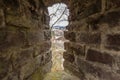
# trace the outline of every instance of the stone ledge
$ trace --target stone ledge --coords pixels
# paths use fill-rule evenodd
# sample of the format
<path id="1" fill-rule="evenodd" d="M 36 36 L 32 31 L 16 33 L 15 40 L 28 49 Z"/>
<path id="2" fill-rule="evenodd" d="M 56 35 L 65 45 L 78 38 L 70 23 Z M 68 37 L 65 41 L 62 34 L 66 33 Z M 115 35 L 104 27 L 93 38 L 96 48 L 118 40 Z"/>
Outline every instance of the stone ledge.
<path id="1" fill-rule="evenodd" d="M 114 57 L 107 53 L 102 53 L 98 51 L 91 49 L 90 48 L 87 52 L 87 55 L 86 60 L 90 61 L 95 62 L 106 64 L 112 66 L 115 62 L 115 61 Z"/>

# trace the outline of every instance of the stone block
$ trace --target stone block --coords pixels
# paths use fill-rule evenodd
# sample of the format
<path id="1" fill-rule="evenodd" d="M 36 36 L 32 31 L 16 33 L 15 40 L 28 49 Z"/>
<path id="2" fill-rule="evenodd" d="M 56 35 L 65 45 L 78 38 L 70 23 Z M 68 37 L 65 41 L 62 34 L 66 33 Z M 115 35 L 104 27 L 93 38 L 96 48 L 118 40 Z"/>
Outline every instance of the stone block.
<path id="1" fill-rule="evenodd" d="M 85 3 L 89 5 L 89 6 L 84 5 L 86 6 L 86 9 L 84 9 L 83 13 L 81 17 L 81 18 L 85 18 L 93 14 L 97 13 L 101 11 L 101 0 L 93 0 L 91 3 L 91 0 L 87 0 L 89 1 Z"/>
<path id="2" fill-rule="evenodd" d="M 13 65 L 15 69 L 26 64 L 27 63 L 31 62 L 33 59 L 33 53 L 36 52 L 32 49 L 27 49 L 22 51 L 21 51 L 17 53 L 12 54 L 11 59 L 13 63 Z"/>
<path id="3" fill-rule="evenodd" d="M 38 50 L 40 50 L 39 54 L 40 53 L 45 52 L 50 50 L 51 44 L 51 42 L 49 41 L 47 42 L 42 43 L 41 47 L 42 45 L 42 48 Z"/>
<path id="4" fill-rule="evenodd" d="M 46 64 L 52 60 L 52 51 L 49 51 L 45 53 L 44 56 L 45 60 L 44 64 Z"/>
<path id="5" fill-rule="evenodd" d="M 69 54 L 66 52 L 64 52 L 63 57 L 65 60 L 71 63 L 73 63 L 75 60 L 74 54 Z"/>
<path id="6" fill-rule="evenodd" d="M 39 28 L 43 26 L 39 26 L 39 22 L 40 23 L 42 24 L 41 18 L 44 19 L 42 18 L 46 15 L 38 13 L 39 11 L 37 10 L 39 9 L 34 6 L 38 6 L 41 4 L 37 5 L 39 2 L 40 1 L 36 2 L 38 1 L 33 1 L 33 3 L 30 1 L 25 1 L 21 3 L 24 4 L 25 5 L 19 5 L 22 4 L 17 0 L 13 0 L 15 1 L 4 1 L 4 2 L 6 9 L 6 23 L 10 25 L 15 25 L 17 27 L 33 28 L 37 28 L 40 27 Z"/>
<path id="7" fill-rule="evenodd" d="M 75 44 L 73 43 L 70 48 L 73 52 L 74 54 L 78 55 L 85 56 L 85 47 L 81 45 L 77 44 Z"/>
<path id="8" fill-rule="evenodd" d="M 7 33 L 5 29 L 0 29 L 0 45 L 5 43 L 5 38 L 6 40 Z"/>
<path id="9" fill-rule="evenodd" d="M 90 74 L 94 76 L 99 80 L 119 80 L 120 78 L 119 74 L 114 73 L 111 69 L 110 71 L 109 68 L 105 68 L 105 67 L 101 65 L 101 66 L 90 63 L 88 61 L 80 59 L 81 58 L 76 59 L 79 60 L 77 62 L 80 70 L 82 70 L 82 71 L 85 75 L 87 77 L 86 73 L 87 74 Z M 106 58 L 106 60 L 107 60 L 107 59 Z"/>
<path id="10" fill-rule="evenodd" d="M 5 49 L 12 47 L 23 47 L 25 45 L 26 41 L 26 37 L 24 32 L 20 31 L 16 30 L 18 29 L 13 28 L 12 29 L 8 30 L 10 29 L 5 30 L 7 29 L 1 29 L 0 32 L 1 33 L 0 36 L 0 43 L 1 51 L 3 48 L 7 48 Z"/>
<path id="11" fill-rule="evenodd" d="M 105 40 L 106 44 L 105 47 L 109 49 L 119 50 L 118 51 L 120 50 L 120 34 L 109 34 L 105 37 L 107 37 L 106 42 Z"/>
<path id="12" fill-rule="evenodd" d="M 71 8 L 70 6 L 70 12 L 72 12 L 70 20 L 74 21 L 78 20 L 77 21 L 87 17 L 93 14 L 97 13 L 101 11 L 101 0 L 91 0 L 93 1 L 89 0 L 85 1 L 80 0 L 78 1 L 79 0 L 76 0 L 72 1 L 71 7 L 72 6 Z M 77 5 L 76 3 L 77 1 Z M 80 5 L 81 5 L 81 6 L 80 7 Z"/>
<path id="13" fill-rule="evenodd" d="M 35 57 L 41 54 L 45 54 L 44 53 L 49 51 L 51 47 L 51 42 L 49 40 L 48 42 L 44 42 L 34 47 L 35 53 L 32 55 Z M 41 48 L 41 46 L 42 46 L 42 47 Z"/>
<path id="14" fill-rule="evenodd" d="M 44 38 L 46 41 L 51 39 L 51 31 L 47 30 L 48 31 L 44 31 Z"/>
<path id="15" fill-rule="evenodd" d="M 14 71 L 12 72 L 10 72 L 8 76 L 7 76 L 2 80 L 19 80 L 19 73 L 18 73 Z"/>
<path id="16" fill-rule="evenodd" d="M 44 58 L 42 53 L 41 55 L 39 55 L 35 57 L 34 58 L 34 62 L 37 68 L 38 67 L 40 66 L 43 65 L 44 61 Z"/>
<path id="17" fill-rule="evenodd" d="M 119 19 L 120 17 L 120 10 L 117 11 L 111 12 L 110 12 L 102 17 L 99 21 L 100 23 L 104 23 L 109 25 L 110 28 L 119 27 L 120 26 L 119 22 L 120 23 Z"/>
<path id="18" fill-rule="evenodd" d="M 119 3 L 120 5 L 120 1 L 116 0 L 109 0 L 107 1 L 106 2 L 106 9 L 108 10 L 114 7 L 115 8 L 116 8 L 120 7 Z"/>
<path id="19" fill-rule="evenodd" d="M 3 1 L 5 7 L 8 7 L 12 9 L 16 9 L 15 10 L 19 8 L 20 4 L 18 0 L 13 0 L 15 1 Z"/>
<path id="20" fill-rule="evenodd" d="M 70 32 L 66 31 L 65 30 L 64 35 L 66 39 L 71 41 L 74 42 L 76 41 L 76 36 L 75 32 Z"/>
<path id="21" fill-rule="evenodd" d="M 33 19 L 33 22 L 30 18 L 29 16 L 29 18 L 26 16 L 19 16 L 21 15 L 17 13 L 16 17 L 15 15 L 11 15 L 7 14 L 6 17 L 6 23 L 9 25 L 13 25 L 17 27 L 21 27 L 30 28 L 38 28 L 38 21 L 34 21 Z"/>
<path id="22" fill-rule="evenodd" d="M 9 63 L 5 58 L 1 57 L 0 58 L 0 77 L 1 79 L 5 77 L 6 76 L 8 71 L 9 71 Z"/>
<path id="23" fill-rule="evenodd" d="M 66 27 L 68 30 L 69 31 L 77 31 L 75 32 L 84 31 L 88 31 L 89 30 L 88 25 L 86 21 L 86 19 L 82 19 L 84 20 L 76 21 L 71 21 L 71 23 Z"/>
<path id="24" fill-rule="evenodd" d="M 64 64 L 65 71 L 69 70 L 67 71 L 69 71 L 76 76 L 80 78 L 80 80 L 87 80 L 85 78 L 85 74 L 81 71 L 79 71 L 79 69 L 77 65 L 72 64 L 69 62 L 65 60 L 63 66 Z"/>
<path id="25" fill-rule="evenodd" d="M 98 51 L 91 49 L 90 48 L 87 52 L 87 55 L 86 60 L 94 62 L 102 63 L 108 65 L 112 66 L 113 65 L 115 61 L 113 56 L 112 56 L 108 53 L 102 53 Z"/>
<path id="26" fill-rule="evenodd" d="M 21 80 L 23 80 L 31 75 L 32 75 L 33 72 L 35 72 L 36 67 L 34 62 L 32 61 L 28 63 L 27 63 L 20 68 L 20 75 L 19 76 Z"/>
<path id="27" fill-rule="evenodd" d="M 4 26 L 5 26 L 5 19 L 4 16 L 5 18 L 3 10 L 1 8 L 0 10 L 0 28 Z"/>
<path id="28" fill-rule="evenodd" d="M 92 33 L 86 32 L 83 32 L 75 34 L 77 35 L 76 40 L 76 41 L 81 43 L 82 44 L 100 44 L 101 42 L 101 33 Z"/>
<path id="29" fill-rule="evenodd" d="M 78 56 L 78 55 L 85 56 L 85 46 L 79 45 L 81 44 L 67 42 L 65 44 L 65 50 L 69 51 L 71 54 L 74 54 Z"/>
<path id="30" fill-rule="evenodd" d="M 65 42 L 64 45 L 64 49 L 67 50 L 69 49 L 70 43 L 71 42 Z"/>
<path id="31" fill-rule="evenodd" d="M 35 45 L 41 43 L 43 40 L 44 42 L 44 32 L 38 29 L 38 30 L 29 31 L 27 34 L 28 38 L 28 41 L 29 45 Z"/>
<path id="32" fill-rule="evenodd" d="M 46 64 L 51 61 L 52 57 L 52 54 L 50 50 L 49 52 L 47 52 L 43 54 L 36 56 L 34 61 L 35 61 L 36 68 L 37 67 L 42 66 Z"/>
<path id="33" fill-rule="evenodd" d="M 116 65 L 117 66 L 113 68 L 118 71 L 115 71 L 120 74 L 120 55 L 118 54 L 116 55 L 114 55 Z"/>

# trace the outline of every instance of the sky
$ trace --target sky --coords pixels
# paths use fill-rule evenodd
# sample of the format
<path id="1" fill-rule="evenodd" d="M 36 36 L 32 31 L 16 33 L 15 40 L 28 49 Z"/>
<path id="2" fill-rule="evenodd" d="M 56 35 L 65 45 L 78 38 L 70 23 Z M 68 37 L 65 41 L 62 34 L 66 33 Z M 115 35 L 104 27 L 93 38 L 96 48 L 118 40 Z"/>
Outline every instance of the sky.
<path id="1" fill-rule="evenodd" d="M 68 16 L 69 16 L 69 9 L 67 8 L 67 5 L 64 4 L 62 3 L 54 4 L 53 6 L 48 7 L 49 15 L 50 15 L 50 23 L 48 24 L 51 26 L 57 21 L 57 23 L 54 26 L 67 26 L 70 23 L 68 22 Z M 61 15 L 63 16 L 60 18 Z M 62 14 L 64 12 L 64 14 L 63 15 Z M 64 11 L 65 11 L 65 12 Z M 60 18 L 60 19 L 59 19 Z M 59 19 L 59 20 L 58 19 Z M 57 20 L 58 20 L 58 21 Z"/>

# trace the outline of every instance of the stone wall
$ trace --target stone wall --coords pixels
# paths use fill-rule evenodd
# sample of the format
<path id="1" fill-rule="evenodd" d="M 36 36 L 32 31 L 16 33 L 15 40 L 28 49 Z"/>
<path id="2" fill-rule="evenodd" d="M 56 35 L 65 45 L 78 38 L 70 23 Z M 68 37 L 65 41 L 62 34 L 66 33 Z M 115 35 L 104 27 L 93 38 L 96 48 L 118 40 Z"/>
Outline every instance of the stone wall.
<path id="1" fill-rule="evenodd" d="M 50 50 L 51 44 L 50 40 L 51 36 L 51 32 L 48 25 L 49 19 L 48 15 L 47 14 L 47 9 L 44 4 L 41 0 L 0 0 L 0 80 L 42 80 L 43 76 L 46 72 L 50 71 L 51 65 L 51 52 Z"/>
<path id="2" fill-rule="evenodd" d="M 67 26 L 68 31 L 66 32 L 65 33 L 65 37 L 70 41 L 66 43 L 65 42 L 65 47 L 66 51 L 64 54 L 65 61 L 64 64 L 65 70 L 68 70 L 77 76 L 82 80 L 120 80 L 120 24 L 120 1 L 118 0 L 0 0 L 0 79 L 3 80 L 41 80 L 43 79 L 43 75 L 50 70 L 51 66 L 51 52 L 50 50 L 51 44 L 50 40 L 51 36 L 50 30 L 48 25 L 49 19 L 47 9 L 47 7 L 53 5 L 53 4 L 58 2 L 62 2 L 66 4 L 70 10 L 70 14 L 69 19 L 70 23 L 68 27 Z"/>
<path id="3" fill-rule="evenodd" d="M 65 32 L 65 36 L 69 41 L 70 42 L 66 42 L 65 45 L 66 52 L 64 52 L 64 56 L 65 60 L 64 65 L 65 69 L 68 70 L 77 76 L 80 77 L 81 80 L 120 80 L 120 4 L 119 6 L 120 2 L 119 0 L 71 0 L 69 7 L 70 9 L 70 13 L 71 13 L 69 18 L 70 22 L 69 26 L 67 27 L 68 31 Z"/>

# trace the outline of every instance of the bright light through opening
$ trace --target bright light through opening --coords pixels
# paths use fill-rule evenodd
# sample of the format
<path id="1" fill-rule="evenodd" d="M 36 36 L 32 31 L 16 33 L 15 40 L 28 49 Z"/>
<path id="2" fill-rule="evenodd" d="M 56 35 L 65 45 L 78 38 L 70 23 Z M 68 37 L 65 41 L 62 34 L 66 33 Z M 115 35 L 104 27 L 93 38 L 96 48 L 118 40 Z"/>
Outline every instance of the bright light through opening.
<path id="1" fill-rule="evenodd" d="M 49 22 L 50 27 L 53 26 L 67 26 L 69 24 L 68 19 L 69 14 L 69 10 L 67 6 L 68 5 L 66 5 L 62 3 L 58 3 L 56 4 L 52 5 L 54 6 L 48 7 L 48 8 L 50 19 L 50 24 Z"/>
<path id="2" fill-rule="evenodd" d="M 50 20 L 49 24 L 52 30 L 52 40 L 51 38 L 52 44 L 52 60 L 53 62 L 52 71 L 57 71 L 64 70 L 63 64 L 64 60 L 63 58 L 64 46 L 64 42 L 66 41 L 64 37 L 64 30 L 66 30 L 66 26 L 69 24 L 68 19 L 69 14 L 69 10 L 67 6 L 68 5 L 66 5 L 62 3 L 58 3 L 56 4 L 52 5 L 54 6 L 48 7 L 48 8 L 50 19 Z"/>

